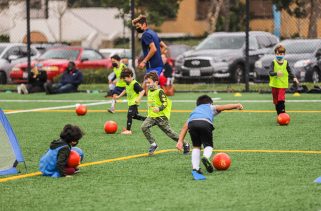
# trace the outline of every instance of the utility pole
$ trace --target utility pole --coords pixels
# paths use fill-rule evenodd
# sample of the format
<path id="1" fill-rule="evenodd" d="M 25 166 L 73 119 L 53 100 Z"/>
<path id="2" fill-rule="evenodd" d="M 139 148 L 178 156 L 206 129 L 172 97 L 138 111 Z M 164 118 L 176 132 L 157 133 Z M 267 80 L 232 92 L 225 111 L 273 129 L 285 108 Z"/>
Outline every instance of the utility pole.
<path id="1" fill-rule="evenodd" d="M 27 57 L 28 61 L 27 59 L 28 64 L 27 68 L 28 74 L 30 74 L 31 68 L 31 51 L 30 47 L 31 43 L 30 30 L 30 0 L 26 0 L 26 15 L 27 31 Z"/>
<path id="2" fill-rule="evenodd" d="M 246 0 L 246 20 L 245 41 L 245 76 L 245 91 L 248 92 L 249 92 L 249 71 L 250 67 L 249 62 L 249 31 L 250 7 L 250 0 Z"/>
<path id="3" fill-rule="evenodd" d="M 135 29 L 133 25 L 131 23 L 131 45 L 132 61 L 132 66 L 134 70 L 135 68 Z M 131 0 L 130 4 L 131 12 L 131 19 L 132 21 L 135 17 L 135 0 Z"/>

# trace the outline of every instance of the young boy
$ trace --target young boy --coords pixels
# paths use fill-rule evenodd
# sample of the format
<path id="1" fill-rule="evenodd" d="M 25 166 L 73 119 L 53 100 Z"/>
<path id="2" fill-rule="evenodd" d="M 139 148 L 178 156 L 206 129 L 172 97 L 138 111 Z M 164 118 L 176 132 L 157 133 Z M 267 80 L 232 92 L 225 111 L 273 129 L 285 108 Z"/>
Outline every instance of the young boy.
<path id="1" fill-rule="evenodd" d="M 166 86 L 172 86 L 173 84 L 173 69 L 171 65 L 171 64 L 168 63 L 168 60 L 165 54 L 162 54 L 162 59 L 164 66 L 163 73 L 167 80 L 166 81 Z"/>
<path id="2" fill-rule="evenodd" d="M 111 108 L 107 110 L 109 111 L 107 112 L 114 113 L 115 113 L 115 111 L 116 97 L 124 90 L 126 85 L 125 81 L 120 78 L 121 73 L 124 68 L 127 66 L 122 63 L 121 64 L 121 59 L 118 55 L 114 55 L 111 57 L 113 69 L 115 76 L 112 80 L 109 80 L 109 83 L 111 83 L 115 84 L 115 88 L 113 90 L 112 95 L 113 99 L 111 104 Z"/>
<path id="3" fill-rule="evenodd" d="M 51 142 L 49 150 L 44 154 L 40 160 L 39 168 L 43 175 L 44 176 L 57 177 L 61 177 L 74 174 L 79 170 L 75 168 L 66 167 L 67 161 L 72 147 L 76 146 L 83 135 L 83 133 L 79 127 L 72 125 L 68 124 L 64 126 L 64 127 L 60 135 L 60 139 Z"/>
<path id="4" fill-rule="evenodd" d="M 143 97 L 145 92 L 138 82 L 133 78 L 133 72 L 127 68 L 122 71 L 120 78 L 124 80 L 126 83 L 126 88 L 121 94 L 116 97 L 117 99 L 121 97 L 127 93 L 128 107 L 129 105 L 127 116 L 127 128 L 121 134 L 127 135 L 131 135 L 132 133 L 131 129 L 132 123 L 132 119 L 136 119 L 141 121 L 145 121 L 146 117 L 140 116 L 138 112 L 138 107 L 142 98 Z"/>
<path id="5" fill-rule="evenodd" d="M 239 104 L 213 105 L 213 101 L 208 95 L 203 95 L 197 98 L 196 107 L 189 116 L 189 118 L 183 127 L 180 133 L 178 142 L 176 146 L 178 150 L 182 150 L 183 146 L 183 141 L 186 135 L 187 131 L 189 131 L 193 146 L 191 159 L 192 163 L 192 174 L 195 180 L 202 180 L 206 179 L 202 172 L 200 168 L 200 162 L 201 160 L 206 169 L 209 173 L 212 173 L 214 169 L 210 160 L 212 154 L 213 148 L 213 129 L 214 131 L 213 121 L 215 116 L 222 111 L 227 110 L 236 109 L 243 110 L 243 105 Z M 201 159 L 201 145 L 203 145 L 204 149 L 203 155 Z"/>
<path id="6" fill-rule="evenodd" d="M 286 49 L 281 45 L 277 45 L 274 51 L 275 51 L 276 57 L 273 61 L 270 68 L 269 76 L 270 80 L 269 85 L 272 89 L 273 103 L 274 103 L 277 114 L 278 115 L 281 113 L 285 113 L 285 96 L 286 90 L 288 87 L 289 79 L 293 79 L 295 83 L 299 84 L 299 83 L 298 79 L 294 76 L 291 70 L 287 60 L 284 59 L 284 57 Z"/>
<path id="7" fill-rule="evenodd" d="M 146 84 L 149 90 L 148 93 L 148 115 L 141 127 L 142 130 L 145 136 L 151 145 L 149 149 L 149 155 L 153 155 L 158 146 L 156 143 L 154 138 L 151 133 L 150 128 L 156 125 L 170 138 L 177 142 L 179 137 L 178 138 L 178 134 L 173 131 L 170 126 L 169 121 L 171 109 L 171 101 L 168 99 L 163 90 L 158 88 L 158 81 L 159 81 L 157 73 L 152 71 L 146 74 L 145 79 Z M 189 143 L 183 143 L 184 154 L 188 154 L 190 149 Z"/>

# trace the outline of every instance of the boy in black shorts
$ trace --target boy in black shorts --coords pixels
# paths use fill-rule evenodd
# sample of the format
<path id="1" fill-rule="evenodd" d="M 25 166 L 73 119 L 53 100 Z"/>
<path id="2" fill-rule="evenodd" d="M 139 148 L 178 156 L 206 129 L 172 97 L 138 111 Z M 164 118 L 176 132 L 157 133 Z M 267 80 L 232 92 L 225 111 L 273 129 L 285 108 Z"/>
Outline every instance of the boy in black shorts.
<path id="1" fill-rule="evenodd" d="M 188 120 L 183 127 L 180 133 L 178 142 L 176 146 L 178 150 L 183 150 L 183 142 L 188 130 L 193 144 L 192 157 L 192 168 L 193 166 L 192 174 L 195 180 L 205 180 L 205 177 L 201 171 L 200 166 L 200 162 L 201 160 L 206 169 L 209 173 L 212 173 L 214 169 L 210 160 L 212 154 L 213 148 L 213 132 L 214 128 L 213 124 L 214 116 L 215 116 L 222 111 L 227 110 L 237 109 L 242 110 L 243 106 L 239 104 L 213 105 L 213 101 L 208 95 L 203 95 L 198 98 L 196 103 L 197 107 L 191 113 Z M 204 148 L 203 155 L 201 159 L 201 148 L 202 144 Z"/>

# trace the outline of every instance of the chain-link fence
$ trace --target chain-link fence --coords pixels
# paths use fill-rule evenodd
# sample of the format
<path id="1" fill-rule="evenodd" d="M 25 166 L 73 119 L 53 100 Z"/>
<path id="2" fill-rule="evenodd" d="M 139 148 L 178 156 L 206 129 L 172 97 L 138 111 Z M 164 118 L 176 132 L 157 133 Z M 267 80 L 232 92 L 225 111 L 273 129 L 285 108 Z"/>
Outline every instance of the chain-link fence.
<path id="1" fill-rule="evenodd" d="M 175 17 L 168 18 L 155 21 L 158 8 L 153 8 L 148 11 L 148 1 L 140 0 L 136 2 L 136 14 L 143 13 L 148 14 L 151 21 L 149 25 L 169 46 L 169 56 L 174 69 L 175 83 L 208 83 L 214 87 L 218 84 L 245 83 L 248 76 L 250 91 L 262 82 L 266 83 L 269 79 L 270 65 L 275 57 L 273 49 L 276 44 L 280 42 L 286 47 L 286 58 L 294 74 L 302 82 L 311 82 L 318 83 L 321 79 L 321 65 L 319 61 L 320 51 L 321 23 L 320 18 L 321 0 L 298 0 L 294 1 L 270 0 L 184 0 L 180 1 Z M 96 49 L 120 47 L 130 49 L 130 29 L 127 24 L 131 19 L 128 8 L 131 1 L 122 1 L 118 4 L 113 1 L 39 0 L 30 0 L 30 33 L 31 43 L 40 50 L 45 51 L 48 46 L 59 43 Z M 0 41 L 11 43 L 26 43 L 27 39 L 26 14 L 26 0 L 8 1 L 0 0 Z M 250 31 L 249 36 L 248 57 L 246 53 L 245 36 L 247 17 Z M 140 47 L 139 38 L 136 38 L 136 57 L 140 54 Z M 246 65 L 247 57 L 249 62 L 249 68 L 246 72 Z M 247 2 L 249 7 L 247 14 Z M 170 10 L 167 14 L 173 14 Z M 161 12 L 166 13 L 163 8 Z"/>

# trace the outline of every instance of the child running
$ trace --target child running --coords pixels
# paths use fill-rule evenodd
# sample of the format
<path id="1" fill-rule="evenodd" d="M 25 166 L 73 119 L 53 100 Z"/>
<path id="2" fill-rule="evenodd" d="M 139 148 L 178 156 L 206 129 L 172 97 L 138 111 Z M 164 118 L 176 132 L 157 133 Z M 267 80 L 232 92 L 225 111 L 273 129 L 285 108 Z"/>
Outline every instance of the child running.
<path id="1" fill-rule="evenodd" d="M 176 146 L 178 150 L 182 150 L 183 146 L 183 141 L 186 135 L 187 131 L 189 131 L 193 146 L 191 159 L 192 163 L 192 175 L 195 180 L 204 180 L 206 179 L 201 170 L 200 165 L 201 160 L 206 169 L 209 173 L 212 173 L 214 169 L 210 160 L 212 154 L 213 148 L 213 132 L 214 128 L 213 123 L 214 117 L 222 111 L 227 110 L 237 109 L 242 110 L 243 106 L 239 104 L 213 105 L 213 101 L 208 95 L 203 95 L 198 98 L 196 104 L 197 107 L 192 111 L 187 121 L 183 127 L 180 133 L 178 142 Z M 201 157 L 201 147 L 203 144 L 204 150 L 202 158 Z"/>
<path id="2" fill-rule="evenodd" d="M 122 131 L 121 134 L 127 135 L 131 135 L 132 133 L 131 129 L 132 123 L 132 119 L 136 119 L 141 121 L 145 121 L 146 117 L 140 116 L 138 112 L 138 107 L 142 98 L 143 97 L 145 92 L 138 82 L 133 78 L 133 73 L 130 69 L 126 68 L 122 71 L 120 78 L 126 82 L 126 87 L 124 91 L 118 96 L 116 97 L 117 99 L 121 97 L 127 93 L 128 106 L 127 121 L 127 126 L 126 130 Z"/>
<path id="3" fill-rule="evenodd" d="M 178 134 L 173 131 L 170 126 L 169 121 L 172 102 L 168 99 L 163 90 L 158 87 L 159 78 L 156 72 L 153 71 L 146 74 L 145 78 L 145 82 L 148 88 L 148 115 L 141 127 L 142 131 L 150 144 L 149 152 L 148 150 L 149 155 L 153 155 L 158 146 L 153 136 L 152 136 L 150 128 L 156 125 L 170 138 L 177 142 L 179 137 Z M 182 146 L 184 149 L 184 154 L 188 154 L 190 150 L 189 144 L 184 142 Z"/>

